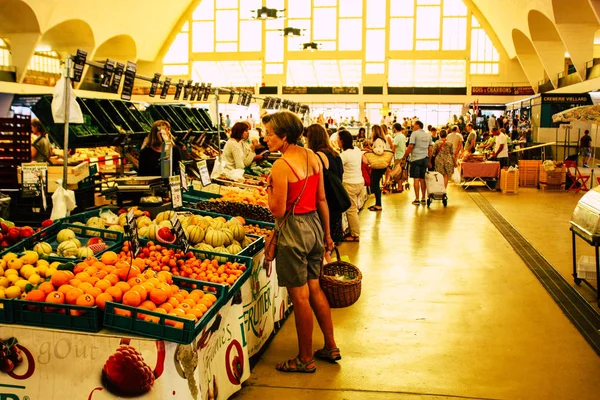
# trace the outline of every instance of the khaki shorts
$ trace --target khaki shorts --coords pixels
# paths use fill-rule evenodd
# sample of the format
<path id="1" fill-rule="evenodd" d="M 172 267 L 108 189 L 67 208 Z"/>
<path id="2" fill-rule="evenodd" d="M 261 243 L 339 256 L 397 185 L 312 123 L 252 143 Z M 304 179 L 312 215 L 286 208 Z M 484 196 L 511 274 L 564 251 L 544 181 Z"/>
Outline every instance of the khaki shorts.
<path id="1" fill-rule="evenodd" d="M 324 235 L 319 217 L 316 211 L 306 214 L 292 215 L 288 218 L 281 230 L 278 238 L 276 260 L 276 268 L 279 286 L 284 287 L 300 287 L 306 284 L 308 279 L 318 279 L 321 271 L 323 255 L 325 250 L 324 245 Z"/>

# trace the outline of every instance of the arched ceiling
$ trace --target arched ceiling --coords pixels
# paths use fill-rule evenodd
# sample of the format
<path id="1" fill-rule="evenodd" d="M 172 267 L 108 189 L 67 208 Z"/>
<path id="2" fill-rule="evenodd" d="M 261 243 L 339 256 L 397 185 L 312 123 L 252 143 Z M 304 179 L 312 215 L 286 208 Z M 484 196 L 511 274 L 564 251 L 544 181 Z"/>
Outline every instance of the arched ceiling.
<path id="1" fill-rule="evenodd" d="M 94 35 L 89 24 L 79 18 L 62 22 L 45 32 L 40 41 L 40 45 L 44 46 L 48 46 L 53 50 L 60 54 L 75 54 L 78 48 L 89 52 L 93 50 L 95 46 Z"/>
<path id="2" fill-rule="evenodd" d="M 0 0 L 0 35 L 8 35 L 18 33 L 29 33 L 33 32 L 38 33 L 40 32 L 40 27 L 36 16 L 33 10 L 29 5 L 19 0 Z"/>
<path id="3" fill-rule="evenodd" d="M 137 59 L 137 48 L 134 39 L 129 35 L 118 35 L 107 40 L 98 47 L 94 54 L 93 58 L 97 60 L 104 60 L 108 58 L 119 60 L 133 60 Z"/>

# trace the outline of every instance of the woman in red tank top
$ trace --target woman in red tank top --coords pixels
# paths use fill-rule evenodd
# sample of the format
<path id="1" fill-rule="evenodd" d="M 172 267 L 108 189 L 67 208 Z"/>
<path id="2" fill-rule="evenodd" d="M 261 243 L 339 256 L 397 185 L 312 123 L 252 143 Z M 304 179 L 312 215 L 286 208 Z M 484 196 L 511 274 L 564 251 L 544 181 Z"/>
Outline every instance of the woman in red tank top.
<path id="1" fill-rule="evenodd" d="M 324 251 L 333 250 L 333 243 L 330 235 L 329 214 L 325 193 L 321 164 L 313 152 L 296 145 L 303 132 L 303 124 L 297 116 L 290 112 L 278 112 L 262 118 L 266 129 L 266 142 L 271 152 L 281 151 L 283 155 L 274 165 L 268 180 L 269 207 L 276 220 L 278 226 L 285 217 L 286 212 L 291 212 L 281 227 L 277 243 L 276 268 L 279 285 L 287 288 L 294 305 L 295 319 L 299 345 L 299 355 L 293 359 L 277 364 L 276 369 L 285 372 L 316 372 L 315 357 L 334 362 L 342 358 L 334 338 L 333 325 L 329 304 L 319 284 L 319 279 Z M 312 345 L 313 311 L 316 316 L 323 333 L 325 346 L 313 353 Z"/>

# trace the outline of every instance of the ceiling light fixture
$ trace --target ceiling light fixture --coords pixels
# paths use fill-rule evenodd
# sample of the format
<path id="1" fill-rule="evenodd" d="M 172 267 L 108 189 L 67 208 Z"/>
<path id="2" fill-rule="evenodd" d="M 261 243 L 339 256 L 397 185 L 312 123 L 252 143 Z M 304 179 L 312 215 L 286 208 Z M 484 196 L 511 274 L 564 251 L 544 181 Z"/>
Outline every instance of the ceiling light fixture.
<path id="1" fill-rule="evenodd" d="M 256 12 L 256 19 L 260 19 L 264 20 L 271 19 L 276 19 L 281 17 L 277 13 L 285 11 L 285 9 L 281 10 L 273 9 L 275 8 L 270 8 L 263 6 L 263 7 L 257 10 L 251 10 L 252 13 Z"/>
<path id="2" fill-rule="evenodd" d="M 320 45 L 318 43 L 312 42 L 306 42 L 308 43 L 303 43 L 303 50 L 315 51 L 318 50 Z"/>
<path id="3" fill-rule="evenodd" d="M 295 28 L 291 27 L 287 27 L 280 31 L 283 31 L 283 36 L 289 37 L 298 36 L 303 36 L 302 33 L 305 29 Z"/>

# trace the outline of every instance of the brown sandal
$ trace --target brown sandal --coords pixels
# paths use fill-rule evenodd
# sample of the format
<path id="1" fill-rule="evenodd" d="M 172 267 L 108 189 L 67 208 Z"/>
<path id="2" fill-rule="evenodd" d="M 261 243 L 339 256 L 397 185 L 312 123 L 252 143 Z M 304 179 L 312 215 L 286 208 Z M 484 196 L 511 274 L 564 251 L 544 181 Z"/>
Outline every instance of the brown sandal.
<path id="1" fill-rule="evenodd" d="M 327 349 L 326 347 L 322 347 L 324 348 L 317 350 L 314 354 L 315 357 L 324 360 L 334 363 L 337 361 L 342 359 L 341 355 L 340 350 L 339 348 Z"/>
<path id="2" fill-rule="evenodd" d="M 277 370 L 283 372 L 291 372 L 310 373 L 314 373 L 316 370 L 316 365 L 311 368 L 307 367 L 312 363 L 314 366 L 315 361 L 314 357 L 306 363 L 302 362 L 298 355 L 296 358 L 277 364 L 276 367 Z M 295 364 L 293 367 L 291 364 L 292 360 Z"/>

